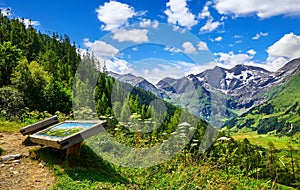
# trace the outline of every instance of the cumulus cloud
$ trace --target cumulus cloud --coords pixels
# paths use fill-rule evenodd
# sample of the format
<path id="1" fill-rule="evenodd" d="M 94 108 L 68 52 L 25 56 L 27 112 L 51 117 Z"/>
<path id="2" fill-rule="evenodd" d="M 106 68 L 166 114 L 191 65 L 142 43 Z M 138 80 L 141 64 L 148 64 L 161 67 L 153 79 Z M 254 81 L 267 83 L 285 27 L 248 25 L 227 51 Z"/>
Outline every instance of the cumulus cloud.
<path id="1" fill-rule="evenodd" d="M 29 26 L 39 26 L 40 24 L 40 22 L 38 21 L 33 21 L 29 19 L 25 18 L 18 18 L 18 20 L 24 24 L 27 29 Z"/>
<path id="2" fill-rule="evenodd" d="M 270 71 L 274 71 L 272 72 L 276 71 L 286 64 L 286 63 L 290 60 L 284 57 L 268 57 L 265 64 L 263 65 L 265 69 L 269 70 Z"/>
<path id="3" fill-rule="evenodd" d="M 114 58 L 115 59 L 109 60 L 108 59 L 106 63 L 107 69 L 107 70 L 117 73 L 122 74 L 126 74 L 130 67 L 130 65 L 126 60 Z"/>
<path id="4" fill-rule="evenodd" d="M 115 1 L 111 1 L 105 3 L 97 9 L 96 10 L 99 21 L 100 21 L 105 24 L 101 26 L 102 29 L 108 31 L 113 31 L 117 29 L 121 26 L 127 24 L 129 19 L 139 14 L 134 10 L 134 8 L 126 4 Z"/>
<path id="5" fill-rule="evenodd" d="M 254 40 L 258 40 L 259 38 L 268 36 L 268 33 L 267 33 L 259 32 L 261 33 L 257 33 L 254 37 L 251 38 Z"/>
<path id="6" fill-rule="evenodd" d="M 187 1 L 185 0 L 168 0 L 170 1 L 166 3 L 167 8 L 164 13 L 168 16 L 168 23 L 175 25 L 178 25 L 185 28 L 190 29 L 195 25 L 198 23 L 194 14 L 190 12 L 187 6 Z"/>
<path id="7" fill-rule="evenodd" d="M 290 34 L 285 34 L 280 40 L 276 42 L 267 49 L 267 53 L 272 57 L 285 57 L 289 59 L 300 57 L 300 36 L 298 36 L 293 33 L 288 33 Z"/>
<path id="8" fill-rule="evenodd" d="M 269 1 L 253 0 L 241 1 L 233 0 L 216 0 L 216 2 L 215 7 L 220 14 L 232 14 L 238 17 L 241 16 L 256 15 L 261 18 L 268 18 L 274 16 L 280 15 L 295 16 L 295 15 L 299 16 L 300 14 L 300 4 L 299 0 L 271 0 L 273 1 L 267 0 Z"/>
<path id="9" fill-rule="evenodd" d="M 218 37 L 217 36 L 214 40 L 219 42 L 223 40 L 223 37 L 221 36 Z"/>
<path id="10" fill-rule="evenodd" d="M 206 42 L 201 42 L 203 41 L 200 42 L 197 44 L 198 48 L 198 50 L 203 51 L 208 51 L 209 49 Z"/>
<path id="11" fill-rule="evenodd" d="M 148 36 L 148 31 L 144 29 L 128 29 L 130 30 L 125 29 L 121 29 L 119 30 L 114 32 L 113 39 L 118 40 L 120 42 L 131 42 L 138 43 L 145 42 L 149 41 Z"/>
<path id="12" fill-rule="evenodd" d="M 186 62 L 182 61 L 178 61 L 173 64 L 175 64 L 177 69 L 182 71 L 183 72 L 185 76 L 192 74 L 198 74 L 208 69 L 211 69 L 215 67 L 216 65 L 216 63 L 214 62 L 212 62 L 201 65 L 193 63 Z"/>
<path id="13" fill-rule="evenodd" d="M 81 59 L 82 58 L 86 55 L 87 55 L 88 52 L 87 49 L 77 48 L 76 51 L 79 56 L 80 54 Z"/>
<path id="14" fill-rule="evenodd" d="M 35 21 L 27 18 L 16 18 L 16 19 L 24 24 L 27 29 L 30 26 L 39 26 L 40 24 L 40 22 L 39 21 Z M 5 8 L 0 8 L 1 14 L 4 16 L 8 16 L 6 17 L 13 16 L 14 16 L 12 10 L 12 8 L 11 7 L 7 7 Z"/>
<path id="15" fill-rule="evenodd" d="M 156 20 L 152 21 L 149 19 L 142 19 L 140 23 L 139 22 L 140 27 L 145 28 L 150 28 L 148 27 L 157 28 L 159 24 L 160 23 Z"/>
<path id="16" fill-rule="evenodd" d="M 215 63 L 209 63 L 201 65 L 194 63 L 187 62 L 181 61 L 165 61 L 157 60 L 153 59 L 153 60 L 150 59 L 145 62 L 143 62 L 133 63 L 130 68 L 125 72 L 127 73 L 131 73 L 137 76 L 140 76 L 146 79 L 153 84 L 155 84 L 162 79 L 166 77 L 176 78 L 180 78 L 184 76 L 186 76 L 190 74 L 198 74 L 203 71 L 207 69 L 213 68 L 215 65 Z"/>
<path id="17" fill-rule="evenodd" d="M 238 64 L 242 64 L 258 66 L 271 71 L 276 71 L 286 64 L 290 60 L 300 57 L 300 36 L 298 36 L 293 33 L 286 34 L 271 46 L 267 48 L 266 52 L 268 53 L 268 58 L 264 62 L 260 63 L 253 61 L 253 57 L 258 53 L 252 49 L 248 50 L 247 53 L 243 53 L 235 54 L 234 52 L 224 53 L 223 52 L 215 53 L 216 61 L 219 65 L 223 67 L 230 68 Z"/>
<path id="18" fill-rule="evenodd" d="M 198 15 L 198 18 L 203 19 L 212 17 L 211 16 L 211 15 L 209 11 L 209 6 L 206 4 L 203 9 Z"/>
<path id="19" fill-rule="evenodd" d="M 196 53 L 196 49 L 191 42 L 184 42 L 182 45 L 182 46 L 184 50 L 183 51 L 188 54 L 195 54 Z"/>
<path id="20" fill-rule="evenodd" d="M 0 8 L 1 12 L 3 16 L 11 16 L 12 15 L 11 10 L 13 10 L 9 7 L 5 7 L 7 8 Z"/>
<path id="21" fill-rule="evenodd" d="M 216 60 L 218 66 L 229 69 L 237 65 L 243 64 L 245 65 L 249 65 L 263 68 L 270 71 L 276 71 L 280 68 L 285 64 L 288 63 L 286 59 L 282 57 L 277 58 L 273 57 L 268 57 L 266 61 L 262 63 L 254 62 L 253 58 L 256 53 L 257 52 L 252 49 L 247 51 L 247 53 L 243 53 L 235 54 L 234 52 L 224 53 L 223 52 L 215 53 L 214 56 L 216 57 L 215 62 Z"/>
<path id="22" fill-rule="evenodd" d="M 284 64 L 293 59 L 296 58 L 300 57 L 300 36 L 298 36 L 293 33 L 288 33 L 290 34 L 286 34 L 279 40 L 272 45 L 266 50 L 269 56 L 267 60 L 267 64 L 270 68 L 270 70 L 276 70 L 283 66 Z"/>
<path id="23" fill-rule="evenodd" d="M 205 25 L 200 28 L 200 32 L 203 33 L 211 32 L 218 28 L 221 24 L 222 26 L 222 23 L 218 21 L 216 21 L 214 22 L 213 18 L 209 18 L 206 23 Z"/>
<path id="24" fill-rule="evenodd" d="M 257 52 L 255 50 L 251 49 L 247 51 L 248 54 L 253 56 L 256 55 Z"/>
<path id="25" fill-rule="evenodd" d="M 205 20 L 206 18 L 206 22 L 205 25 L 200 28 L 200 32 L 202 33 L 211 32 L 216 29 L 221 25 L 224 23 L 218 21 L 214 21 L 214 19 L 209 11 L 209 6 L 212 4 L 209 0 L 205 5 L 202 10 L 198 15 L 198 18 L 201 19 Z M 225 16 L 224 19 L 225 21 Z M 223 20 L 223 17 L 222 18 Z"/>
<path id="26" fill-rule="evenodd" d="M 93 42 L 92 42 L 87 38 L 85 39 L 84 40 L 84 45 L 91 50 L 98 59 L 106 59 L 115 56 L 119 52 L 117 48 L 116 48 L 110 44 L 107 43 L 103 41 L 99 41 L 97 40 Z"/>
<path id="27" fill-rule="evenodd" d="M 249 54 L 242 54 L 244 53 L 237 54 L 233 53 L 235 52 L 230 51 L 229 53 L 225 53 L 221 52 L 217 53 L 214 53 L 214 55 L 216 58 L 216 62 L 220 65 L 226 67 L 232 67 L 239 64 L 253 64 L 252 57 L 253 59 L 253 55 Z"/>

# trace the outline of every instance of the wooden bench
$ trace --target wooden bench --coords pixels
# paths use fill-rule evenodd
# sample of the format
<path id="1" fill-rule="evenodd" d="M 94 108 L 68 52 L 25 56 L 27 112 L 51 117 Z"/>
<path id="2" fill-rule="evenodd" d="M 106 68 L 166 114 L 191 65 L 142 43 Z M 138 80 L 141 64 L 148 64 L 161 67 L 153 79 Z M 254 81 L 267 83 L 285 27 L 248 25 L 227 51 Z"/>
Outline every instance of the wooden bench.
<path id="1" fill-rule="evenodd" d="M 21 129 L 20 128 L 20 133 L 23 135 L 33 134 L 46 128 L 50 126 L 59 122 L 58 119 L 57 115 L 55 115 L 51 117 L 46 119 L 33 124 L 27 126 Z"/>

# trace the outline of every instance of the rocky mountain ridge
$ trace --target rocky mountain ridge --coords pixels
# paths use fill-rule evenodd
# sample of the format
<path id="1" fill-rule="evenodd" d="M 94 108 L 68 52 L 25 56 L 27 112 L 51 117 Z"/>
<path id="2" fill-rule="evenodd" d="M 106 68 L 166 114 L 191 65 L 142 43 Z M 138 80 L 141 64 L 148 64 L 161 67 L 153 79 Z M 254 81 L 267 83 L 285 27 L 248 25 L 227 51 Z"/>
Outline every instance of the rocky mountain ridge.
<path id="1" fill-rule="evenodd" d="M 177 79 L 170 78 L 168 77 L 161 80 L 155 86 L 142 77 L 137 77 L 131 74 L 122 75 L 110 72 L 110 75 L 118 80 L 122 81 L 151 92 L 159 97 L 164 99 L 176 105 L 179 105 L 190 109 L 192 113 L 197 115 L 219 127 L 225 118 L 231 118 L 250 109 L 255 106 L 264 102 L 271 98 L 269 92 L 273 87 L 283 85 L 292 76 L 300 71 L 300 58 L 291 61 L 286 64 L 276 72 L 271 72 L 259 67 L 244 65 L 237 65 L 231 69 L 227 69 L 217 66 L 215 68 L 204 71 L 196 75 L 191 74 L 187 76 Z"/>

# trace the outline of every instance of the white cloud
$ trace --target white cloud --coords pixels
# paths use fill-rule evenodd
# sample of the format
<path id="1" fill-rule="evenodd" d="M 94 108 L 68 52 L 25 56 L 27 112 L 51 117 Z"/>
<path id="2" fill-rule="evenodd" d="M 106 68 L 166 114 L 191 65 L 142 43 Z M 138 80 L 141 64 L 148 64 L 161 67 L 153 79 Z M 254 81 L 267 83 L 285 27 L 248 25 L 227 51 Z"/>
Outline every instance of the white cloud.
<path id="1" fill-rule="evenodd" d="M 232 67 L 239 64 L 253 64 L 252 57 L 253 59 L 253 55 L 248 54 L 244 54 L 240 53 L 241 54 L 235 54 L 234 52 L 230 51 L 229 53 L 225 53 L 221 52 L 217 53 L 214 53 L 214 55 L 216 58 L 216 62 L 220 65 L 224 66 L 225 67 Z"/>
<path id="2" fill-rule="evenodd" d="M 284 57 L 268 57 L 264 66 L 264 68 L 270 71 L 276 71 L 286 64 L 286 63 L 290 60 Z"/>
<path id="3" fill-rule="evenodd" d="M 187 6 L 187 1 L 185 0 L 168 0 L 170 1 L 166 3 L 167 8 L 164 13 L 168 16 L 168 23 L 175 25 L 178 25 L 185 28 L 190 29 L 199 22 L 196 19 L 194 14 L 190 12 Z"/>
<path id="4" fill-rule="evenodd" d="M 222 16 L 220 20 L 223 21 L 227 20 L 229 18 L 226 16 Z"/>
<path id="5" fill-rule="evenodd" d="M 190 74 L 198 74 L 208 69 L 211 69 L 215 67 L 216 65 L 216 63 L 214 62 L 212 62 L 201 65 L 193 63 L 186 62 L 182 61 L 178 61 L 173 64 L 175 64 L 177 69 L 183 72 L 185 76 L 189 75 Z"/>
<path id="6" fill-rule="evenodd" d="M 240 35 L 234 35 L 233 38 L 238 39 L 242 38 L 244 36 Z"/>
<path id="7" fill-rule="evenodd" d="M 196 49 L 191 42 L 184 42 L 182 45 L 182 46 L 184 50 L 183 51 L 188 54 L 195 54 L 196 53 Z"/>
<path id="8" fill-rule="evenodd" d="M 22 22 L 25 26 L 27 28 L 30 26 L 39 26 L 40 24 L 40 22 L 38 21 L 34 21 L 30 19 L 26 18 L 15 18 L 20 22 Z M 1 14 L 4 16 L 8 16 L 6 17 L 13 16 L 14 16 L 12 12 L 12 8 L 8 7 L 4 7 L 6 8 L 0 8 Z"/>
<path id="9" fill-rule="evenodd" d="M 181 61 L 169 61 L 157 63 L 153 61 L 149 60 L 146 61 L 148 62 L 141 64 L 141 62 L 135 63 L 134 62 L 131 66 L 125 73 L 131 73 L 137 76 L 140 76 L 144 78 L 153 84 L 155 84 L 162 79 L 166 77 L 176 78 L 180 78 L 184 76 L 186 76 L 190 74 L 198 74 L 204 70 L 213 68 L 216 64 L 212 62 L 213 63 L 202 64 L 204 65 L 198 65 L 198 64 Z M 151 65 L 151 67 L 148 66 Z"/>
<path id="10" fill-rule="evenodd" d="M 198 48 L 198 50 L 203 51 L 208 51 L 209 49 L 206 42 L 201 42 L 203 41 L 200 42 L 197 44 Z"/>
<path id="11" fill-rule="evenodd" d="M 152 27 L 154 28 L 158 28 L 159 23 L 156 19 L 154 22 L 153 20 L 153 24 Z"/>
<path id="12" fill-rule="evenodd" d="M 149 41 L 148 36 L 148 31 L 144 29 L 132 29 L 128 30 L 124 29 L 120 29 L 122 30 L 115 31 L 113 37 L 113 39 L 118 40 L 120 42 L 133 42 L 138 43 L 145 42 Z"/>
<path id="13" fill-rule="evenodd" d="M 286 34 L 279 40 L 272 45 L 266 50 L 269 56 L 267 59 L 266 64 L 269 68 L 269 70 L 271 70 L 275 71 L 280 68 L 289 61 L 295 58 L 296 58 L 300 57 L 300 36 L 298 36 L 293 33 L 288 33 L 290 34 Z"/>
<path id="14" fill-rule="evenodd" d="M 257 33 L 254 37 L 251 38 L 254 40 L 258 40 L 259 38 L 268 36 L 268 33 L 267 33 L 259 32 L 261 33 Z"/>
<path id="15" fill-rule="evenodd" d="M 18 18 L 18 20 L 24 24 L 27 29 L 29 26 L 39 26 L 40 24 L 40 22 L 38 21 L 33 21 L 29 19 L 23 18 Z"/>
<path id="16" fill-rule="evenodd" d="M 298 36 L 293 33 L 288 33 L 290 34 L 285 34 L 280 40 L 276 42 L 271 46 L 267 49 L 267 53 L 268 53 L 270 57 L 285 57 L 289 59 L 297 58 L 300 57 L 300 36 Z"/>
<path id="17" fill-rule="evenodd" d="M 223 37 L 221 36 L 218 37 L 217 36 L 214 40 L 219 42 L 223 40 Z"/>
<path id="18" fill-rule="evenodd" d="M 280 15 L 295 16 L 293 15 L 299 16 L 300 14 L 300 1 L 298 0 L 267 0 L 263 1 L 259 0 L 249 0 L 245 1 L 229 0 L 216 0 L 215 8 L 217 9 L 220 14 L 233 14 L 238 17 L 239 16 L 256 15 L 261 18 L 268 18 L 273 16 Z"/>
<path id="19" fill-rule="evenodd" d="M 103 29 L 109 31 L 113 31 L 117 29 L 121 26 L 127 24 L 128 20 L 129 19 L 139 14 L 135 12 L 134 8 L 129 6 L 129 5 L 115 1 L 111 1 L 105 3 L 97 9 L 96 10 L 99 21 L 103 22 L 105 24 L 100 27 Z"/>
<path id="20" fill-rule="evenodd" d="M 203 8 L 202 11 L 198 14 L 198 18 L 201 19 L 207 19 L 206 22 L 206 24 L 200 28 L 200 32 L 204 33 L 209 32 L 211 32 L 216 29 L 221 25 L 224 23 L 217 21 L 214 22 L 214 19 L 209 11 L 209 7 L 211 4 L 211 3 L 209 0 Z M 222 16 L 221 20 L 225 20 L 227 18 L 223 17 Z"/>
<path id="21" fill-rule="evenodd" d="M 298 36 L 293 33 L 289 33 L 284 35 L 284 36 L 272 45 L 266 50 L 268 54 L 268 58 L 264 62 L 260 63 L 253 61 L 253 57 L 255 56 L 257 52 L 255 50 L 251 49 L 247 51 L 247 54 L 240 53 L 238 54 L 233 53 L 232 51 L 228 53 L 218 52 L 220 53 L 214 53 L 215 58 L 216 56 L 216 61 L 221 67 L 230 68 L 238 64 L 243 64 L 256 66 L 261 67 L 270 71 L 276 71 L 283 66 L 289 61 L 296 58 L 300 58 L 300 36 Z"/>
<path id="22" fill-rule="evenodd" d="M 145 27 L 150 27 L 151 25 L 151 20 L 149 19 L 142 19 L 142 21 L 140 23 L 140 27 L 147 28 Z"/>
<path id="23" fill-rule="evenodd" d="M 164 49 L 166 51 L 170 51 L 172 53 L 179 53 L 183 51 L 179 49 L 178 48 L 166 46 Z"/>
<path id="24" fill-rule="evenodd" d="M 160 23 L 156 20 L 152 21 L 149 19 L 142 19 L 140 23 L 139 22 L 140 27 L 145 28 L 152 27 L 153 28 L 157 28 L 159 24 Z"/>
<path id="25" fill-rule="evenodd" d="M 209 6 L 207 5 L 205 5 L 202 11 L 198 14 L 198 18 L 203 19 L 212 17 L 211 16 L 211 15 L 209 11 Z"/>
<path id="26" fill-rule="evenodd" d="M 221 24 L 222 26 L 222 23 L 218 21 L 214 22 L 213 19 L 214 18 L 211 18 L 207 20 L 206 24 L 202 27 L 200 28 L 200 32 L 204 33 L 209 32 L 211 32 L 218 28 Z"/>
<path id="27" fill-rule="evenodd" d="M 79 49 L 76 49 L 78 56 L 79 54 L 82 59 L 85 55 L 87 55 L 88 52 L 87 49 L 77 48 Z"/>
<path id="28" fill-rule="evenodd" d="M 130 67 L 130 65 L 126 60 L 114 58 L 113 60 L 107 60 L 106 64 L 107 68 L 107 70 L 112 71 L 116 73 L 122 74 L 126 74 Z"/>
<path id="29" fill-rule="evenodd" d="M 256 55 L 257 52 L 255 50 L 251 49 L 247 51 L 248 54 L 253 56 Z"/>
<path id="30" fill-rule="evenodd" d="M 85 40 L 84 38 L 84 45 L 91 50 L 98 59 L 106 59 L 114 56 L 119 52 L 117 48 L 116 48 L 110 44 L 107 44 L 106 42 L 95 40 L 97 41 L 92 42 L 88 41 L 90 40 L 86 38 Z"/>
<path id="31" fill-rule="evenodd" d="M 5 7 L 7 8 L 0 8 L 1 12 L 3 16 L 11 16 L 12 15 L 11 12 L 11 8 L 9 7 Z"/>

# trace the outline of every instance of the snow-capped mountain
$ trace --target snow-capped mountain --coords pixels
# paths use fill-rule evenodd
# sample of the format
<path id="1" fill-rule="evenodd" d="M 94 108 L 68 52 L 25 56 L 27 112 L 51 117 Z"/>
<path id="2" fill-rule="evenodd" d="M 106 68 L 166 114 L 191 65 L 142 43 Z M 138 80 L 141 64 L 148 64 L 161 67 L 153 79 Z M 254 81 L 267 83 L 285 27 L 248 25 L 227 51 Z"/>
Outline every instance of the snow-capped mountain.
<path id="1" fill-rule="evenodd" d="M 193 113 L 207 120 L 211 121 L 214 125 L 219 126 L 222 124 L 219 122 L 225 118 L 230 118 L 236 116 L 236 113 L 244 112 L 255 106 L 267 101 L 270 96 L 269 91 L 275 87 L 284 84 L 290 76 L 300 71 L 300 58 L 289 62 L 276 72 L 271 72 L 259 67 L 243 65 L 238 65 L 229 70 L 218 66 L 212 69 L 210 69 L 196 75 L 192 74 L 179 79 L 165 78 L 158 82 L 156 86 L 141 77 L 137 77 L 131 74 L 121 75 L 113 73 L 109 74 L 122 82 L 128 83 L 134 86 L 142 88 L 153 93 L 159 97 L 166 99 L 174 104 L 189 108 Z"/>

